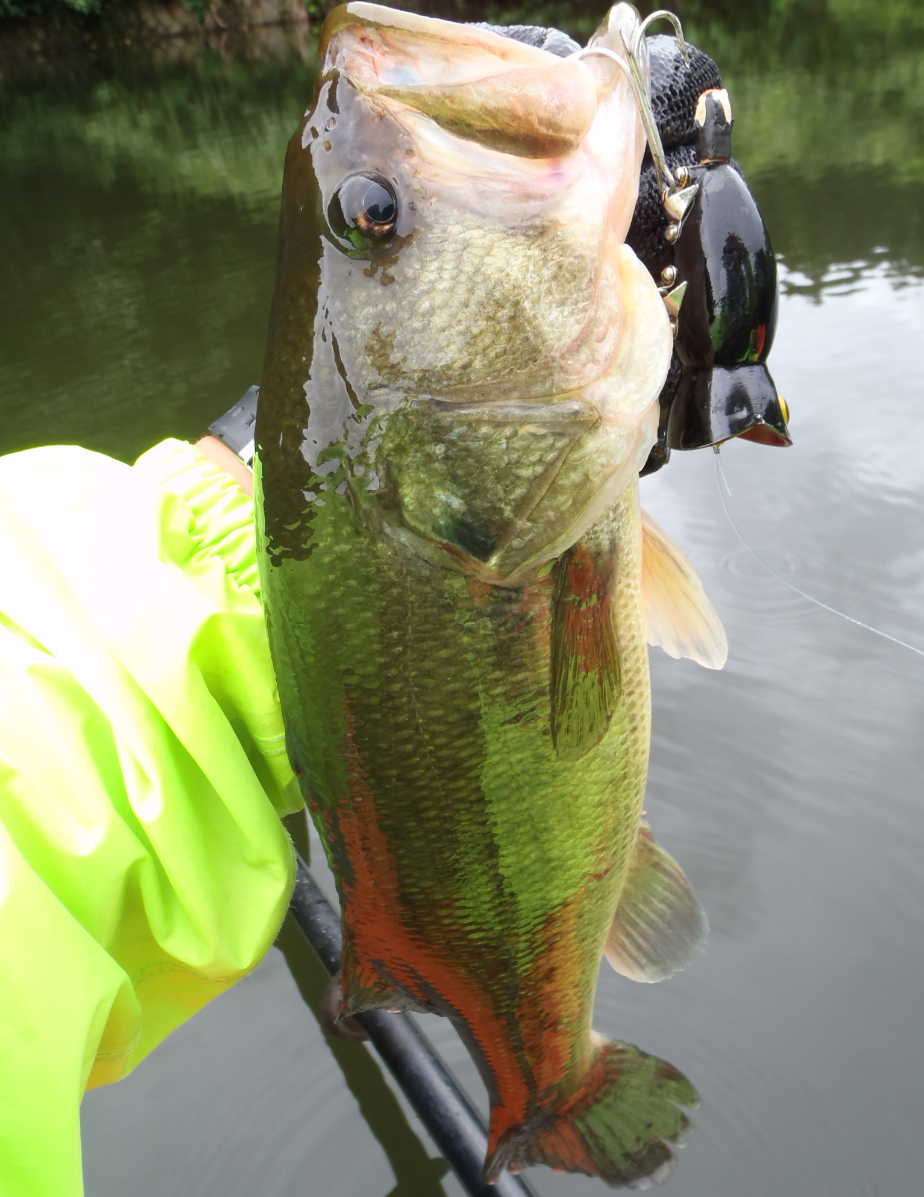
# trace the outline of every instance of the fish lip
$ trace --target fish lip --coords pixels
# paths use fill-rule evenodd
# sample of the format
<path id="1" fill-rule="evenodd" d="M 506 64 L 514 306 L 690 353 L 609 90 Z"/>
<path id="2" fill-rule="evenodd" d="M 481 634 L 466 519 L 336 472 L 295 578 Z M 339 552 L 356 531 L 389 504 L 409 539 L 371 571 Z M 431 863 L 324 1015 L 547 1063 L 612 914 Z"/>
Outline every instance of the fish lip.
<path id="1" fill-rule="evenodd" d="M 323 66 L 336 35 L 352 25 L 363 26 L 372 32 L 382 31 L 419 37 L 424 42 L 433 35 L 442 35 L 441 40 L 448 43 L 480 50 L 499 61 L 552 62 L 558 57 L 549 51 L 507 38 L 491 29 L 474 24 L 450 20 L 360 0 L 348 0 L 332 9 L 325 18 L 319 41 L 319 58 Z"/>

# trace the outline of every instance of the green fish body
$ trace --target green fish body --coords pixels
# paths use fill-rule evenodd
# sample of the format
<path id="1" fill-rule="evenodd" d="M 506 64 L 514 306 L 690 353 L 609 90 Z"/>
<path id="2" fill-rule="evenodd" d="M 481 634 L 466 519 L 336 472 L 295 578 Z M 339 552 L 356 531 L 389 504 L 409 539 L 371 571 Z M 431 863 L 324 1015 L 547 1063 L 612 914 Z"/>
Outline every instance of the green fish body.
<path id="1" fill-rule="evenodd" d="M 590 80 L 545 53 L 486 32 L 356 3 L 329 17 L 316 102 L 289 146 L 283 194 L 279 266 L 258 421 L 257 508 L 267 620 L 293 763 L 337 881 L 343 916 L 343 1016 L 378 1007 L 426 1010 L 451 1018 L 471 1050 L 491 1094 L 487 1177 L 539 1161 L 624 1184 L 665 1173 L 696 1091 L 672 1066 L 625 1044 L 601 1041 L 591 1030 L 594 991 L 603 950 L 620 970 L 648 981 L 673 972 L 703 935 L 702 915 L 682 874 L 641 823 L 651 721 L 646 634 L 666 610 L 704 610 L 706 642 L 711 611 L 686 563 L 640 514 L 637 477 L 655 435 L 658 394 L 672 344 L 666 314 L 651 280 L 623 243 L 644 140 L 626 87 Z M 557 88 L 565 115 L 552 130 L 529 114 Z M 596 35 L 603 44 L 632 15 L 619 5 Z M 500 137 L 500 102 L 513 112 Z M 659 640 L 672 649 L 670 617 Z"/>

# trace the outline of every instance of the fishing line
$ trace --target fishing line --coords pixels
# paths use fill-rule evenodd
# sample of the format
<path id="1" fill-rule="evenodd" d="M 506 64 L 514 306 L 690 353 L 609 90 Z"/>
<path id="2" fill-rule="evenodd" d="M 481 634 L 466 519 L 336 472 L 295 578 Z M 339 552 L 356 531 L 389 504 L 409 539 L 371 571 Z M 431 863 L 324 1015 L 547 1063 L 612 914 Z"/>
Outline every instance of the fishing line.
<path id="1" fill-rule="evenodd" d="M 733 530 L 744 547 L 761 566 L 786 587 L 807 601 L 836 616 L 923 657 L 924 651 L 867 623 L 863 622 L 807 593 L 783 577 L 755 552 L 738 528 L 729 509 L 726 498 L 726 491 L 731 498 L 731 491 L 722 467 L 720 455 L 720 446 L 715 444 L 714 449 L 716 458 L 718 490 L 724 511 Z"/>

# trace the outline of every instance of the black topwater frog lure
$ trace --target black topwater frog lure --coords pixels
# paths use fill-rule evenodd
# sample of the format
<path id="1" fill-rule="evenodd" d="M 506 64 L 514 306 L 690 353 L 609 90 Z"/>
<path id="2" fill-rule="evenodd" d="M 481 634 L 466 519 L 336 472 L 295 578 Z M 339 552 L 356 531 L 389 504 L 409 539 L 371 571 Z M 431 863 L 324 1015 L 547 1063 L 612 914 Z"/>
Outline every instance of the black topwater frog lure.
<path id="1" fill-rule="evenodd" d="M 642 473 L 651 473 L 667 462 L 671 449 L 693 449 L 717 444 L 736 436 L 770 445 L 789 445 L 788 411 L 766 367 L 777 323 L 778 282 L 775 256 L 757 204 L 731 154 L 733 115 L 715 63 L 692 45 L 683 50 L 674 38 L 659 35 L 648 40 L 651 66 L 651 104 L 663 146 L 669 184 L 666 188 L 650 149 L 641 171 L 639 197 L 627 241 L 661 286 L 675 326 L 675 351 L 661 396 L 658 440 Z"/>

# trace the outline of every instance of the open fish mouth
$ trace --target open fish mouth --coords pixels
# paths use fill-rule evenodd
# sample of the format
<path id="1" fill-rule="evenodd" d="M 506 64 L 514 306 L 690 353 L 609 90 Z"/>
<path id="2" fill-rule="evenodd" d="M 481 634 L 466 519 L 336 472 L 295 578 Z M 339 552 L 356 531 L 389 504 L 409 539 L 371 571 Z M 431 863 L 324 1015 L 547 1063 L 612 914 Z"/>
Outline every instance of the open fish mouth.
<path id="1" fill-rule="evenodd" d="M 597 110 L 597 87 L 592 73 L 577 59 L 564 59 L 532 46 L 502 38 L 487 29 L 429 18 L 364 3 L 349 3 L 338 8 L 326 22 L 321 51 L 326 69 L 343 69 L 367 93 L 388 104 L 401 105 L 424 114 L 453 135 L 524 158 L 551 158 L 575 151 L 590 129 Z"/>

